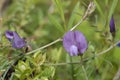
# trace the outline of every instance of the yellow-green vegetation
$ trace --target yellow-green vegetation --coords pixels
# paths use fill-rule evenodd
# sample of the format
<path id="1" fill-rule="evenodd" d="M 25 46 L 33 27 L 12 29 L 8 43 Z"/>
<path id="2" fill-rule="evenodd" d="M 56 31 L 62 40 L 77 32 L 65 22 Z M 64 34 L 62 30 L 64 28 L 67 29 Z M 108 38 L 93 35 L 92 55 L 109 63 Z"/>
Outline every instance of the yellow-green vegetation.
<path id="1" fill-rule="evenodd" d="M 120 80 L 120 46 L 117 46 L 116 42 L 120 41 L 120 32 L 119 28 L 120 22 L 120 15 L 119 11 L 120 7 L 120 0 L 1 0 L 0 3 L 0 31 L 0 80 Z M 66 32 L 70 31 L 69 30 L 73 31 L 77 30 L 83 33 L 86 38 L 88 46 L 87 50 L 83 54 L 82 56 L 70 56 L 64 48 L 62 40 Z M 16 49 L 12 47 L 15 37 L 10 41 L 7 39 L 5 34 L 6 30 L 15 31 L 19 34 L 21 38 L 25 40 L 26 46 L 20 49 Z M 114 17 L 115 28 L 114 37 L 110 30 L 110 20 L 112 16 Z"/>

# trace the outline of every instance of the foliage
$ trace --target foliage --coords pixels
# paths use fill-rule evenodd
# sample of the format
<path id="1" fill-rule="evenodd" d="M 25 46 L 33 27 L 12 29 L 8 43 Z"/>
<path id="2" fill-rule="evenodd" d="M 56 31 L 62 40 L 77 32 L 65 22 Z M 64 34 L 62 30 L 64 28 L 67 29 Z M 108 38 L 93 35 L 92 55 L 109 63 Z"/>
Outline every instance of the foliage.
<path id="1" fill-rule="evenodd" d="M 119 55 L 120 48 L 116 46 L 117 47 L 113 48 L 102 55 L 96 56 L 98 53 L 103 51 L 107 49 L 117 41 L 120 40 L 119 33 L 120 35 L 119 24 L 119 11 L 120 5 L 118 5 L 120 2 L 119 0 L 12 0 L 12 2 L 2 13 L 2 20 L 0 23 L 1 24 L 0 29 L 0 71 L 1 79 L 3 79 L 8 74 L 7 69 L 11 68 L 15 71 L 8 73 L 12 75 L 8 78 L 11 80 L 81 80 L 110 80 L 114 78 L 120 67 L 120 53 Z M 60 37 L 61 38 L 62 38 L 64 34 L 68 31 L 81 20 L 86 13 L 85 13 L 87 9 L 90 2 L 94 2 L 95 6 L 93 9 L 90 9 L 91 14 L 87 15 L 85 20 L 83 20 L 81 24 L 77 26 L 78 27 L 74 30 L 78 30 L 80 31 L 84 34 L 87 39 L 88 43 L 88 47 L 87 51 L 83 54 L 82 58 L 82 60 L 80 56 L 69 56 L 69 54 L 63 48 L 62 41 L 59 41 L 54 44 L 39 50 L 40 46 L 41 47 L 55 40 Z M 15 31 L 26 40 L 28 46 L 21 49 L 16 49 L 12 48 L 10 42 L 6 39 L 5 34 L 4 36 L 6 30 L 11 30 Z M 114 16 L 115 23 L 116 27 L 116 34 L 115 38 L 113 38 L 109 30 L 109 22 L 112 15 Z M 35 50 L 36 49 L 38 49 L 38 50 L 30 54 L 26 54 L 28 53 Z M 89 59 L 85 62 L 84 59 Z M 17 64 L 13 64 L 17 61 L 18 61 Z"/>

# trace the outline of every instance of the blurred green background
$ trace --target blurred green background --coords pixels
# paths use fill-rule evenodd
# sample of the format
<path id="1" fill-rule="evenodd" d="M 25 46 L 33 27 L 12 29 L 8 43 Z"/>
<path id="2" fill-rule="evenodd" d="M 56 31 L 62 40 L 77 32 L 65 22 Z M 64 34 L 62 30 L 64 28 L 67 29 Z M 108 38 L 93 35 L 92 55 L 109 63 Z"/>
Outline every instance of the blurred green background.
<path id="1" fill-rule="evenodd" d="M 4 36 L 6 30 L 13 30 L 17 31 L 20 36 L 26 38 L 27 43 L 31 48 L 33 50 L 45 45 L 55 40 L 60 37 L 61 37 L 76 24 L 78 23 L 78 22 L 83 16 L 90 2 L 94 2 L 95 6 L 95 9 L 92 14 L 89 15 L 86 20 L 75 29 L 80 31 L 86 36 L 88 43 L 88 48 L 86 52 L 85 52 L 83 56 L 84 58 L 88 58 L 106 49 L 115 42 L 119 40 L 120 38 L 119 34 L 120 34 L 119 26 L 120 24 L 120 9 L 119 11 L 120 5 L 120 0 L 0 0 L 0 10 L 1 8 L 0 15 L 1 20 L 0 23 L 0 75 L 2 75 L 11 64 L 18 58 L 20 53 L 24 53 L 25 49 L 17 50 L 9 46 L 10 45 L 9 41 L 5 38 L 5 34 Z M 15 71 L 12 74 L 9 78 L 11 80 L 88 80 L 118 80 L 120 79 L 120 75 L 115 75 L 119 72 L 120 64 L 120 47 L 116 47 L 108 52 L 104 54 L 89 60 L 87 62 L 83 62 L 82 65 L 78 63 L 78 64 L 55 65 L 46 65 L 50 63 L 54 64 L 59 63 L 64 63 L 80 61 L 80 57 L 76 56 L 70 57 L 68 53 L 64 50 L 62 43 L 63 42 L 59 42 L 42 50 L 34 53 L 35 54 L 25 56 L 26 60 L 25 61 L 21 60 L 19 60 L 18 64 L 13 67 Z M 109 31 L 109 22 L 112 15 L 114 16 L 115 23 L 116 27 L 116 35 L 113 42 L 113 39 L 110 32 Z M 116 79 L 114 78 L 119 77 Z"/>

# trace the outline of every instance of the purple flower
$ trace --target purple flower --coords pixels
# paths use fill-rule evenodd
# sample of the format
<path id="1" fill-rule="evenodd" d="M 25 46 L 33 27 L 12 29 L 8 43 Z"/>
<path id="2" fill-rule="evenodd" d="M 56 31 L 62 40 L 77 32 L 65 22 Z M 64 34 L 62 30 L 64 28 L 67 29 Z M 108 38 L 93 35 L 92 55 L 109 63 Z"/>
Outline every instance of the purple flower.
<path id="1" fill-rule="evenodd" d="M 113 16 L 112 15 L 110 22 L 109 27 L 110 25 L 110 31 L 111 33 L 115 32 L 115 25 Z"/>
<path id="2" fill-rule="evenodd" d="M 118 43 L 117 46 L 120 47 L 120 43 Z"/>
<path id="3" fill-rule="evenodd" d="M 11 41 L 13 40 L 13 32 L 11 31 L 6 31 L 6 33 L 5 34 L 8 40 Z"/>
<path id="4" fill-rule="evenodd" d="M 17 48 L 18 49 L 23 47 L 26 46 L 26 43 L 24 39 L 23 38 L 19 38 L 21 37 L 14 31 L 6 31 L 5 36 L 6 34 L 7 39 L 12 43 L 12 47 L 15 48 Z"/>
<path id="5" fill-rule="evenodd" d="M 85 36 L 79 31 L 74 31 L 76 32 L 70 31 L 69 31 L 64 35 L 63 40 L 63 45 L 66 51 L 72 56 L 76 56 L 80 54 L 83 54 L 86 50 L 88 46 L 87 43 Z"/>

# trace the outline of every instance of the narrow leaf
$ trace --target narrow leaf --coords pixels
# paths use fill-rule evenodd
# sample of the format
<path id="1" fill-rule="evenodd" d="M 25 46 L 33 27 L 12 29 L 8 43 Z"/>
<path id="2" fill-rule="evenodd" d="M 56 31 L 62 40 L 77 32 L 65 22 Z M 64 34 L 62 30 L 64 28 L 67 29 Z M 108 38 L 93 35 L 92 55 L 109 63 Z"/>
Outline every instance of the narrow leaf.
<path id="1" fill-rule="evenodd" d="M 68 29 L 72 28 L 74 20 L 75 20 L 75 13 L 76 15 L 75 11 L 79 8 L 79 3 L 77 3 L 73 10 L 68 23 Z"/>
<path id="2" fill-rule="evenodd" d="M 95 0 L 94 1 L 94 2 L 96 5 L 97 9 L 102 17 L 104 18 L 104 13 L 101 8 L 97 1 Z"/>
<path id="3" fill-rule="evenodd" d="M 60 12 L 60 15 L 64 23 L 64 21 L 65 21 L 63 9 L 61 0 L 54 0 L 55 3 L 57 7 L 59 12 Z"/>
<path id="4" fill-rule="evenodd" d="M 50 21 L 54 26 L 55 27 L 61 32 L 63 33 L 63 28 L 57 20 L 56 18 L 51 15 L 48 15 L 48 17 Z"/>
<path id="5" fill-rule="evenodd" d="M 109 12 L 108 19 L 109 21 L 110 19 L 113 14 L 118 2 L 118 0 L 113 0 L 112 5 Z"/>

